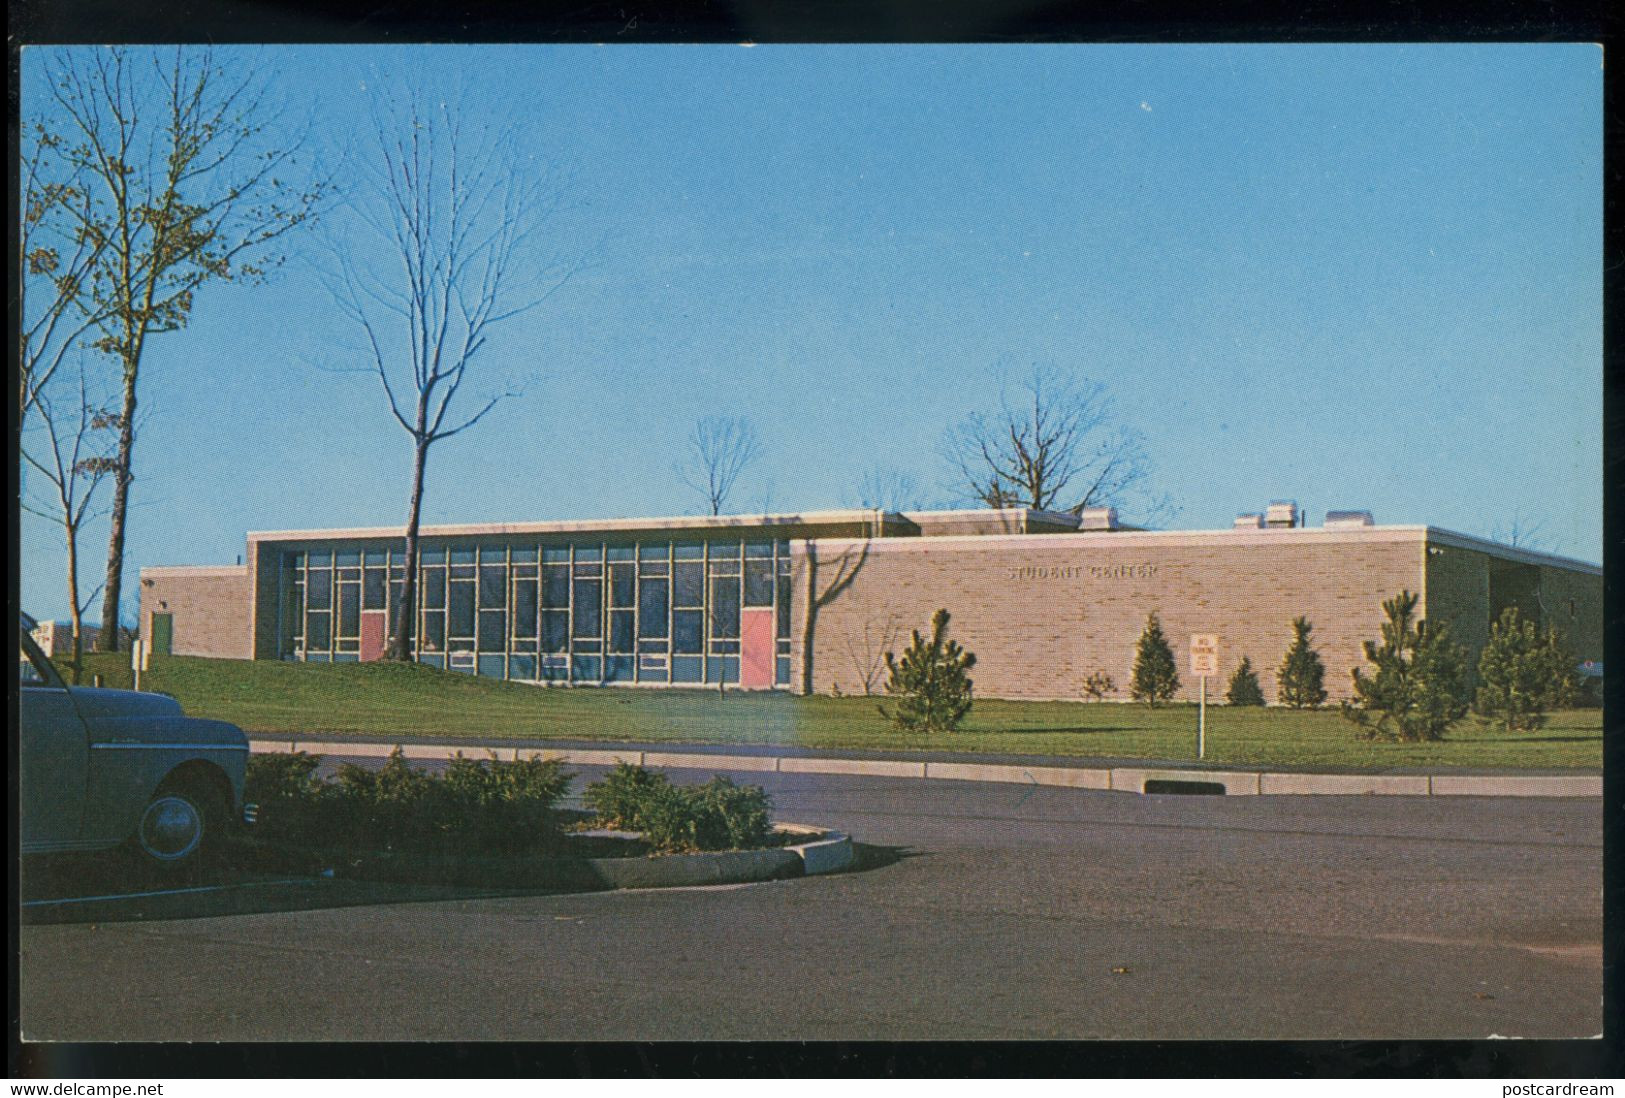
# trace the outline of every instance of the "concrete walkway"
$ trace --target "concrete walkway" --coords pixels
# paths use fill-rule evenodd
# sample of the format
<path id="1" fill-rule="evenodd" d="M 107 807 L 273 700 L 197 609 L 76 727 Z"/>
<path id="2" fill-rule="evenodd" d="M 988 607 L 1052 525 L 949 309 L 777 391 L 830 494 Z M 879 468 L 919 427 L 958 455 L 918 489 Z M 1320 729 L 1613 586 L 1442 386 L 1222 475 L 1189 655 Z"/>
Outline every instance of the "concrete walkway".
<path id="1" fill-rule="evenodd" d="M 611 766 L 622 762 L 653 768 L 758 773 L 838 774 L 1024 784 L 1133 792 L 1221 792 L 1228 794 L 1576 797 L 1601 797 L 1601 774 L 1545 772 L 1438 772 L 1399 770 L 1376 773 L 1250 769 L 1142 759 L 1102 759 L 933 752 L 823 751 L 775 745 L 701 745 L 522 740 L 433 742 L 375 737 L 336 739 L 268 736 L 251 740 L 254 752 L 301 751 L 320 755 L 385 757 L 399 745 L 408 759 L 445 759 L 459 753 L 476 758 L 493 751 L 501 758 L 557 757 L 577 766 Z"/>

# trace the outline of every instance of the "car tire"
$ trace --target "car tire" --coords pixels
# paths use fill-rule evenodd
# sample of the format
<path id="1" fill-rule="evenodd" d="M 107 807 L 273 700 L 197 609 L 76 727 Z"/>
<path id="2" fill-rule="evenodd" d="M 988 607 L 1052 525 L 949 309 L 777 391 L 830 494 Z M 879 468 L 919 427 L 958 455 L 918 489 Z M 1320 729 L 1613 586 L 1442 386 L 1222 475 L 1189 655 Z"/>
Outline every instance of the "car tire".
<path id="1" fill-rule="evenodd" d="M 144 864 L 166 873 L 185 873 L 205 864 L 215 848 L 223 818 L 215 798 L 193 784 L 161 787 L 142 810 L 131 843 Z"/>

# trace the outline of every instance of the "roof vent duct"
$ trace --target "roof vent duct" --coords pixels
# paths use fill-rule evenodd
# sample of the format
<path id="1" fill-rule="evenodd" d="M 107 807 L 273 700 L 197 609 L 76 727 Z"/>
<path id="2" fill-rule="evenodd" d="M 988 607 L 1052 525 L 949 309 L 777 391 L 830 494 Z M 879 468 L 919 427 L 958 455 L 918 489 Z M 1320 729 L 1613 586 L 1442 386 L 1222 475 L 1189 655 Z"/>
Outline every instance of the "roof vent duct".
<path id="1" fill-rule="evenodd" d="M 1324 527 L 1331 529 L 1366 527 L 1374 526 L 1374 521 L 1372 513 L 1366 510 L 1338 510 L 1326 512 Z"/>
<path id="2" fill-rule="evenodd" d="M 1114 530 L 1118 528 L 1118 515 L 1115 507 L 1092 507 L 1081 510 L 1079 529 L 1087 531 L 1096 530 Z"/>
<path id="3" fill-rule="evenodd" d="M 1299 514 L 1297 505 L 1295 501 L 1271 501 L 1265 513 L 1265 525 L 1270 528 L 1290 528 L 1298 525 Z"/>
<path id="4" fill-rule="evenodd" d="M 1264 515 L 1256 513 L 1243 513 L 1236 517 L 1233 524 L 1234 529 L 1262 529 L 1265 524 Z"/>

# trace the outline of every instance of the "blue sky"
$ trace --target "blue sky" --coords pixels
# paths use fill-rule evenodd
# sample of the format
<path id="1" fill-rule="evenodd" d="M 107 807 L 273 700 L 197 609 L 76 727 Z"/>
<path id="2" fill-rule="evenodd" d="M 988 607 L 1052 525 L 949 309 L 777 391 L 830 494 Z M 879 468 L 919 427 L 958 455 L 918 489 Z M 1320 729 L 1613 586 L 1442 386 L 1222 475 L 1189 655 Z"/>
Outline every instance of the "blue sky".
<path id="1" fill-rule="evenodd" d="M 565 168 L 577 203 L 550 240 L 566 256 L 590 247 L 593 264 L 542 308 L 495 332 L 470 396 L 525 378 L 525 393 L 434 453 L 424 514 L 429 523 L 693 513 L 700 502 L 671 472 L 672 459 L 698 415 L 745 414 L 757 424 L 766 456 L 739 484 L 734 510 L 846 506 L 871 465 L 907 470 L 938 500 L 951 495 L 937 445 L 946 427 L 995 398 L 1000 372 L 1048 362 L 1108 384 L 1123 420 L 1142 430 L 1179 528 L 1216 528 L 1274 498 L 1297 498 L 1317 524 L 1325 509 L 1370 508 L 1382 523 L 1424 523 L 1486 535 L 1518 515 L 1550 552 L 1601 559 L 1601 49 L 1579 44 L 1442 46 L 482 47 L 233 49 L 227 62 L 268 71 L 293 111 L 313 111 L 315 145 L 335 149 L 364 124 L 379 81 L 457 82 L 472 115 L 502 129 L 517 151 Z M 315 368 L 351 362 L 353 338 L 298 253 L 268 287 L 209 286 L 188 329 L 152 341 L 141 382 L 150 417 L 138 453 L 126 583 L 144 565 L 235 562 L 247 529 L 396 524 L 405 520 L 408 444 L 371 381 Z M 42 521 L 24 520 L 22 604 L 43 617 L 65 613 L 59 538 Z M 98 579 L 106 530 L 95 530 L 84 575 Z M 31 50 L 24 62 L 24 117 L 41 55 Z"/>

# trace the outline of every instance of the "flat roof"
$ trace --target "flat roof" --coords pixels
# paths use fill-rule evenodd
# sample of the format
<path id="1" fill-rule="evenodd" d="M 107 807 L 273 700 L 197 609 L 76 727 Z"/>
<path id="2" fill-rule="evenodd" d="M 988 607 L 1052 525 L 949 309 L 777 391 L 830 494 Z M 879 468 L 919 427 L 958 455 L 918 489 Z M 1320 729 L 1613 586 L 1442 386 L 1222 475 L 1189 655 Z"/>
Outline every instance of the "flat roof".
<path id="1" fill-rule="evenodd" d="M 985 508 L 898 512 L 871 509 L 847 509 L 716 516 L 678 516 L 429 525 L 420 526 L 420 538 L 544 536 L 591 534 L 686 533 L 702 534 L 731 530 L 781 529 L 783 538 L 816 535 L 816 540 L 845 543 L 870 541 L 877 550 L 901 551 L 1018 541 L 1035 547 L 1077 544 L 1118 544 L 1145 539 L 1160 544 L 1214 544 L 1265 545 L 1300 539 L 1333 544 L 1366 541 L 1422 540 L 1474 550 L 1504 559 L 1601 575 L 1602 567 L 1594 563 L 1507 545 L 1429 525 L 1152 530 L 1124 527 L 1107 530 L 1053 530 L 1054 526 L 1076 523 L 1075 515 L 1030 510 Z M 404 525 L 394 526 L 248 532 L 248 542 L 305 542 L 403 538 Z M 909 537 L 924 526 L 979 519 L 1003 525 L 1051 527 L 1041 533 L 997 532 Z M 882 534 L 877 539 L 864 534 L 878 519 Z M 171 569 L 142 569 L 157 576 Z M 817 536 L 820 526 L 830 532 Z"/>
<path id="2" fill-rule="evenodd" d="M 521 535 L 564 535 L 582 533 L 623 533 L 679 531 L 708 532 L 733 529 L 786 527 L 859 526 L 879 520 L 883 526 L 900 527 L 957 520 L 1072 525 L 1079 521 L 1072 515 L 1018 508 L 996 509 L 969 509 L 902 512 L 852 508 L 813 511 L 709 516 L 673 516 L 428 525 L 420 526 L 419 537 L 467 537 Z M 269 531 L 249 531 L 248 541 L 298 541 L 404 537 L 404 525 L 393 526 Z"/>

